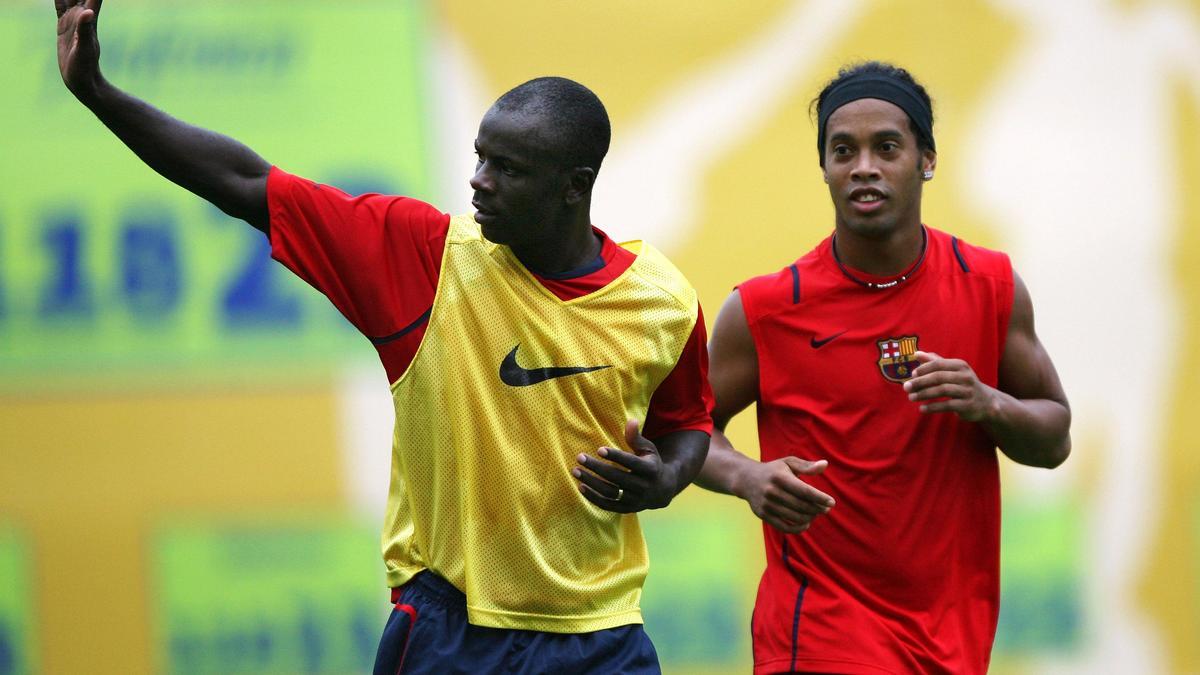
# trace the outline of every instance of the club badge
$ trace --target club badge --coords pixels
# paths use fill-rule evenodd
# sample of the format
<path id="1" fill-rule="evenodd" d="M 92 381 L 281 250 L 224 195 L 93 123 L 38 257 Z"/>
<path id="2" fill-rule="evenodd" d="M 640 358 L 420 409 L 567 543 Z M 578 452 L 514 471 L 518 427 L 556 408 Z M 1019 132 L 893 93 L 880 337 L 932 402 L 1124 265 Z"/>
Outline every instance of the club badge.
<path id="1" fill-rule="evenodd" d="M 919 363 L 914 354 L 918 351 L 918 336 L 905 336 L 897 338 L 889 338 L 877 341 L 880 352 L 878 363 L 882 376 L 890 382 L 901 383 L 910 378 Z"/>

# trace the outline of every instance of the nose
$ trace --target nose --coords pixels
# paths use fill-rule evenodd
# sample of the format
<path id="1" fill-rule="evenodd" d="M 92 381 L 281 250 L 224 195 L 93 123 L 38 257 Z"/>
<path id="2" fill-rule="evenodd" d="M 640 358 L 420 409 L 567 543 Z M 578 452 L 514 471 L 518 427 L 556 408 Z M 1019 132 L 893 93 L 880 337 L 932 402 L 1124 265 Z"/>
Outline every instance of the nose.
<path id="1" fill-rule="evenodd" d="M 479 161 L 477 164 L 476 170 L 469 182 L 471 188 L 478 192 L 493 192 L 493 183 L 489 168 L 486 162 Z"/>
<path id="2" fill-rule="evenodd" d="M 869 152 L 861 152 L 857 157 L 851 170 L 851 179 L 857 181 L 870 181 L 878 179 L 881 176 L 873 154 Z"/>

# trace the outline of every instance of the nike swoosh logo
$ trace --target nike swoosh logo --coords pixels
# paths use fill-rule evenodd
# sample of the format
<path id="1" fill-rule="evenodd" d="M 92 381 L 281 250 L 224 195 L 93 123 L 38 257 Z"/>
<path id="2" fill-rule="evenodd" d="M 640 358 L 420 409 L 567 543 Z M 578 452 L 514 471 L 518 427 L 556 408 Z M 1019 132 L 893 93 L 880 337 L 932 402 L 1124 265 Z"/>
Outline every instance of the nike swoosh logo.
<path id="1" fill-rule="evenodd" d="M 519 348 L 519 344 L 509 352 L 500 365 L 499 372 L 499 377 L 504 384 L 515 387 L 530 386 L 552 379 L 610 368 L 611 365 L 570 367 L 554 367 L 531 369 L 523 368 L 517 363 L 516 355 Z"/>
<path id="2" fill-rule="evenodd" d="M 815 336 L 810 339 L 810 344 L 813 349 L 818 349 L 839 337 L 848 331 L 844 330 L 843 331 L 826 338 L 818 340 Z"/>

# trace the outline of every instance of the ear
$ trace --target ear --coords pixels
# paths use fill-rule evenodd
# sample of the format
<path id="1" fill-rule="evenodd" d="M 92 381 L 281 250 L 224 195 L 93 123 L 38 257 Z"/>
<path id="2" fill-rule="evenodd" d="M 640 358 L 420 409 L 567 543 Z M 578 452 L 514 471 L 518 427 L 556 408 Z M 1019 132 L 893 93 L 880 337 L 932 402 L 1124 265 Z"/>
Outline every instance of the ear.
<path id="1" fill-rule="evenodd" d="M 921 172 L 932 172 L 936 169 L 937 159 L 937 155 L 935 151 L 927 149 L 922 151 L 921 166 Z"/>
<path id="2" fill-rule="evenodd" d="M 596 178 L 596 170 L 590 167 L 575 167 L 568 170 L 568 175 L 565 196 L 565 201 L 569 204 L 578 204 L 589 197 Z"/>

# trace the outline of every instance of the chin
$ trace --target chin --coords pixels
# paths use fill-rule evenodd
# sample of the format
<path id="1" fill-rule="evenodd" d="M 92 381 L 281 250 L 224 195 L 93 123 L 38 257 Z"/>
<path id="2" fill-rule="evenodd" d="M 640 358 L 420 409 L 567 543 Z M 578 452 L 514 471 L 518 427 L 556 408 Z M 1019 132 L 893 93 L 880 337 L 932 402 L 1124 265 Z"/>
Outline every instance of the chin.
<path id="1" fill-rule="evenodd" d="M 855 235 L 870 239 L 884 238 L 893 233 L 896 229 L 896 222 L 892 219 L 866 219 L 857 218 L 844 220 L 846 227 Z"/>
<path id="2" fill-rule="evenodd" d="M 506 245 L 510 243 L 510 238 L 506 236 L 506 230 L 492 221 L 491 223 L 479 223 L 483 237 L 492 243 Z"/>

